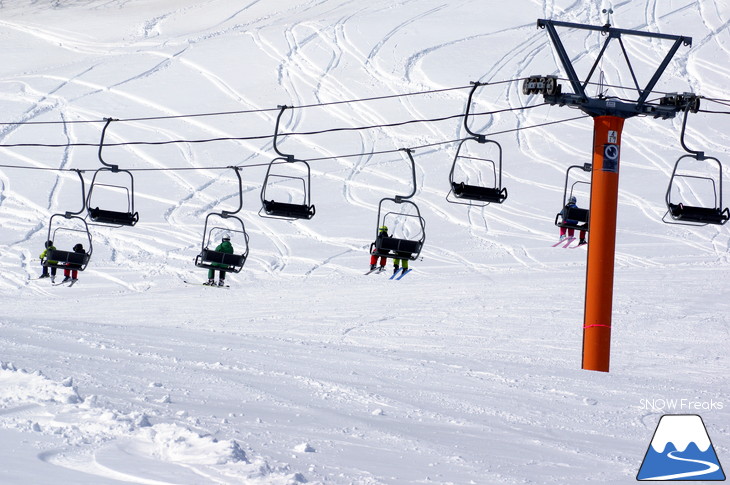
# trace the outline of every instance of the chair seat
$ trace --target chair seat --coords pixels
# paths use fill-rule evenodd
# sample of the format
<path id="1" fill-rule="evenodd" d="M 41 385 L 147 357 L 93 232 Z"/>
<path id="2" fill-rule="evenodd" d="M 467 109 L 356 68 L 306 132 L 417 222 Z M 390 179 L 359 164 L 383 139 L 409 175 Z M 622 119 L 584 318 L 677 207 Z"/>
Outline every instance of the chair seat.
<path id="1" fill-rule="evenodd" d="M 300 219 L 311 219 L 315 212 L 314 206 L 308 206 L 305 204 L 295 204 L 270 201 L 264 201 L 264 209 L 267 214 L 273 216 L 278 217 Z"/>
<path id="2" fill-rule="evenodd" d="M 90 256 L 86 253 L 80 253 L 72 251 L 56 250 L 48 250 L 43 265 L 47 267 L 58 267 L 72 269 L 83 270 L 88 263 Z"/>
<path id="3" fill-rule="evenodd" d="M 120 225 L 133 226 L 139 221 L 139 216 L 137 212 L 133 213 L 104 210 L 98 208 L 93 208 L 88 211 L 90 219 L 95 222 L 116 225 Z"/>
<path id="4" fill-rule="evenodd" d="M 378 256 L 393 257 L 401 259 L 409 259 L 414 260 L 421 251 L 422 242 L 417 240 L 411 240 L 388 237 L 383 237 L 376 240 L 376 248 L 374 253 Z"/>
<path id="5" fill-rule="evenodd" d="M 246 255 L 234 254 L 226 253 L 207 249 L 203 249 L 201 253 L 196 258 L 195 265 L 198 267 L 213 269 L 217 269 L 226 272 L 239 272 L 242 268 L 246 259 Z"/>
<path id="6" fill-rule="evenodd" d="M 452 183 L 453 193 L 458 198 L 488 202 L 502 203 L 507 197 L 507 193 L 506 188 L 492 188 L 472 185 L 468 185 L 462 182 L 463 183 Z"/>
<path id="7" fill-rule="evenodd" d="M 688 206 L 680 203 L 681 204 L 669 204 L 669 209 L 671 216 L 675 219 L 688 222 L 715 224 L 721 225 L 726 223 L 730 214 L 727 207 L 722 211 L 718 208 L 708 208 L 692 206 Z"/>

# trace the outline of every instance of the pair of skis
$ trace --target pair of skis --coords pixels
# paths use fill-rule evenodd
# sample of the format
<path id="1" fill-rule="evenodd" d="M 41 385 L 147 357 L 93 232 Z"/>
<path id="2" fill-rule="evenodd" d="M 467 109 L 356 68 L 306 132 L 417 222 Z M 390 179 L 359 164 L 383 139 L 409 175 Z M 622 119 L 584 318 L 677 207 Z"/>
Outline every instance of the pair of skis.
<path id="1" fill-rule="evenodd" d="M 79 280 L 77 279 L 73 279 L 68 281 L 63 281 L 56 283 L 52 283 L 52 286 L 57 286 L 66 285 L 67 287 L 71 287 Z"/>
<path id="2" fill-rule="evenodd" d="M 395 280 L 399 280 L 404 277 L 407 273 L 411 271 L 411 269 L 405 270 L 401 268 L 398 269 L 398 270 L 394 272 L 392 276 L 388 279 L 392 280 L 395 279 Z M 375 272 L 376 273 L 381 273 L 385 271 L 385 269 L 375 268 L 363 274 L 368 275 Z"/>
<path id="3" fill-rule="evenodd" d="M 568 249 L 574 249 L 587 245 L 587 243 L 579 244 L 571 246 L 572 242 L 577 238 L 574 237 L 570 237 L 563 239 L 552 245 L 552 247 L 560 247 Z"/>
<path id="4" fill-rule="evenodd" d="M 405 269 L 399 268 L 401 269 L 396 270 L 392 276 L 390 278 L 391 280 L 396 279 L 394 280 L 399 280 L 401 279 L 412 270 L 410 269 Z"/>
<path id="5" fill-rule="evenodd" d="M 204 286 L 214 288 L 230 288 L 230 285 L 226 284 L 222 286 L 220 286 L 217 284 L 199 283 L 195 283 L 184 280 L 183 281 L 184 283 L 189 285 L 200 286 Z"/>

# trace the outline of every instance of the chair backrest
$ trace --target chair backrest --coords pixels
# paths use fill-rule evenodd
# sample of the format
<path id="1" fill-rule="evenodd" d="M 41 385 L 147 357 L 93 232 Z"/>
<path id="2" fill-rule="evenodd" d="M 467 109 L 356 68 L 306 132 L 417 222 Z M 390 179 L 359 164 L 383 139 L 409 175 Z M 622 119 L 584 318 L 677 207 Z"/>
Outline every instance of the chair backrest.
<path id="1" fill-rule="evenodd" d="M 728 220 L 728 209 L 722 211 L 718 208 L 709 208 L 689 206 L 681 204 L 670 204 L 669 209 L 672 216 L 676 219 L 691 222 L 717 224 L 721 225 L 726 223 Z"/>
<path id="2" fill-rule="evenodd" d="M 244 255 L 230 254 L 212 250 L 204 249 L 202 253 L 202 260 L 205 262 L 222 264 L 231 266 L 235 267 L 242 266 L 244 261 Z"/>
<path id="3" fill-rule="evenodd" d="M 138 213 L 119 212 L 115 211 L 103 210 L 98 208 L 91 208 L 88 210 L 89 216 L 92 221 L 102 223 L 133 226 L 138 222 L 139 218 Z"/>
<path id="4" fill-rule="evenodd" d="M 79 253 L 71 251 L 65 251 L 55 249 L 57 250 L 51 250 L 46 253 L 46 261 L 55 261 L 59 264 L 66 264 L 84 266 L 88 263 L 89 257 L 88 253 Z"/>
<path id="5" fill-rule="evenodd" d="M 455 197 L 480 201 L 501 203 L 506 199 L 507 195 L 506 189 L 492 188 L 465 184 L 463 183 L 453 183 L 452 186 Z"/>
<path id="6" fill-rule="evenodd" d="M 298 204 L 285 203 L 272 201 L 264 201 L 264 209 L 267 214 L 280 217 L 303 219 L 310 219 L 314 214 L 314 206 L 310 206 Z"/>
<path id="7" fill-rule="evenodd" d="M 573 220 L 581 222 L 588 222 L 589 210 L 587 209 L 579 208 L 575 207 L 566 207 L 564 215 L 564 220 Z"/>
<path id="8" fill-rule="evenodd" d="M 392 251 L 398 253 L 420 253 L 421 242 L 412 240 L 400 239 L 389 237 L 384 237 L 379 239 L 381 244 L 375 246 L 382 250 Z"/>

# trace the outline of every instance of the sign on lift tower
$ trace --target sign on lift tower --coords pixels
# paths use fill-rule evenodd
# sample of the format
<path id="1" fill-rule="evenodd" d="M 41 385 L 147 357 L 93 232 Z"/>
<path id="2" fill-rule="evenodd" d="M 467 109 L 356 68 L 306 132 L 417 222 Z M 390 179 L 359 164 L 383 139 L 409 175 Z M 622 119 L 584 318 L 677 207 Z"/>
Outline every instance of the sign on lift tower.
<path id="1" fill-rule="evenodd" d="M 540 19 L 536 25 L 547 31 L 573 92 L 563 92 L 556 76 L 532 76 L 523 83 L 523 94 L 543 94 L 545 101 L 552 105 L 577 107 L 594 119 L 594 126 L 590 207 L 590 220 L 591 234 L 587 257 L 582 365 L 582 369 L 608 372 L 609 368 L 618 188 L 622 128 L 625 119 L 640 115 L 669 120 L 687 108 L 686 101 L 693 96 L 670 96 L 663 98 L 659 104 L 648 103 L 647 99 L 674 55 L 682 45 L 691 46 L 692 39 L 688 37 L 613 28 L 608 24 L 603 27 Z M 586 94 L 586 87 L 612 39 L 618 42 L 631 74 L 637 95 L 635 100 L 610 98 L 600 94 L 593 98 Z M 557 28 L 597 31 L 605 36 L 605 41 L 585 81 L 580 81 L 558 34 Z M 672 45 L 647 84 L 642 88 L 638 82 L 622 39 L 625 35 L 672 41 Z"/>

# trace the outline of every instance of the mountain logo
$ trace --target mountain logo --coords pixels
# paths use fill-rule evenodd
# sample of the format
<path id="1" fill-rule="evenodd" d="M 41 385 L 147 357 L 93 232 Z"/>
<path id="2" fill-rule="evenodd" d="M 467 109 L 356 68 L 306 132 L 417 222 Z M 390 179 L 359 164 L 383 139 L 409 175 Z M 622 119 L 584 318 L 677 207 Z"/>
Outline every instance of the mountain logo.
<path id="1" fill-rule="evenodd" d="M 726 478 L 708 434 L 703 421 L 699 415 L 664 415 L 660 419 L 641 466 L 636 478 L 640 481 L 698 480 L 707 481 L 724 481 Z"/>

